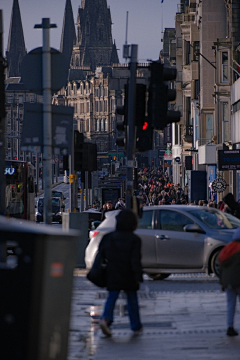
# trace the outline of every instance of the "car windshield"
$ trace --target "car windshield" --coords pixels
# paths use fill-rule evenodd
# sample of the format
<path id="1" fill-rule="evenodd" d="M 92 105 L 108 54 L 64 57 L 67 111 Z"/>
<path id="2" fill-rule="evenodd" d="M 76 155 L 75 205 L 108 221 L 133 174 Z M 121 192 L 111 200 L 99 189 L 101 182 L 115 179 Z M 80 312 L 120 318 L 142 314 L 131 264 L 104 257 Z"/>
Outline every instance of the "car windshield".
<path id="1" fill-rule="evenodd" d="M 220 211 L 214 211 L 210 209 L 206 208 L 207 209 L 192 209 L 194 210 L 189 209 L 188 212 L 190 213 L 202 222 L 202 223 L 210 228 L 215 229 L 234 229 L 238 227 L 240 227 L 240 220 L 234 216 L 231 215 L 231 214 Z"/>
<path id="2" fill-rule="evenodd" d="M 61 192 L 53 191 L 52 192 L 52 196 L 57 197 L 63 198 L 61 197 L 63 197 Z"/>
<path id="3" fill-rule="evenodd" d="M 52 198 L 52 212 L 56 212 L 59 211 L 60 207 L 60 203 L 59 198 Z M 38 200 L 38 209 L 41 213 L 42 212 L 44 204 L 44 198 Z"/>

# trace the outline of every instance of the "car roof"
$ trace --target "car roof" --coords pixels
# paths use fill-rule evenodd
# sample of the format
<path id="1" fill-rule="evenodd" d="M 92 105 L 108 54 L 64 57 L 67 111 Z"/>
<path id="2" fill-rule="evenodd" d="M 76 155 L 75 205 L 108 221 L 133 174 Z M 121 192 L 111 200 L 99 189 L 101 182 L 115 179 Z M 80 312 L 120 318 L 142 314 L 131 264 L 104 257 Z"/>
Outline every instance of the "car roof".
<path id="1" fill-rule="evenodd" d="M 180 209 L 188 211 L 191 210 L 195 209 L 206 210 L 216 211 L 220 210 L 212 207 L 193 205 L 177 205 L 173 204 L 175 205 L 162 205 L 144 206 L 143 209 L 145 211 L 163 209 L 171 209 L 180 210 Z"/>

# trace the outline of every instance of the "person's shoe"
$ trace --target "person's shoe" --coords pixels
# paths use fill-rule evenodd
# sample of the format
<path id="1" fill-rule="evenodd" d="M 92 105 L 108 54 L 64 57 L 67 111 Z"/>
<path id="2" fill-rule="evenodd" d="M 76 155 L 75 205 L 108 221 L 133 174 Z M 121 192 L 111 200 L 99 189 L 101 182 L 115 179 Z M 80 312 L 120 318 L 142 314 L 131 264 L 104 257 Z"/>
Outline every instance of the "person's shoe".
<path id="1" fill-rule="evenodd" d="M 133 335 L 136 336 L 140 335 L 143 331 L 143 327 L 140 328 L 140 329 L 133 332 Z"/>
<path id="2" fill-rule="evenodd" d="M 107 336 L 111 337 L 112 333 L 105 319 L 100 319 L 99 324 L 100 327 L 104 335 L 105 334 Z"/>
<path id="3" fill-rule="evenodd" d="M 230 336 L 237 336 L 238 334 L 237 330 L 236 332 L 235 329 L 233 327 L 229 327 L 227 331 L 227 335 Z"/>

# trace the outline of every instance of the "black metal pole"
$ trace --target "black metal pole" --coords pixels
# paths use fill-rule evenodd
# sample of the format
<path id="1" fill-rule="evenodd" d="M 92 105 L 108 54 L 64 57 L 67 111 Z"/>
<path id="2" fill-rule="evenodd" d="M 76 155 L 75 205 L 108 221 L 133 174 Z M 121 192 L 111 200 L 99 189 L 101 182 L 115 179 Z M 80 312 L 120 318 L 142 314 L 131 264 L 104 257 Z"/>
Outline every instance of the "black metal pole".
<path id="1" fill-rule="evenodd" d="M 136 136 L 135 131 L 135 117 L 136 95 L 136 79 L 137 59 L 138 45 L 131 45 L 131 55 L 130 70 L 129 91 L 128 100 L 129 98 L 128 107 L 128 114 L 127 137 L 127 178 L 126 201 L 126 207 L 130 210 L 132 207 L 133 185 L 133 171 L 134 167 L 135 147 Z"/>

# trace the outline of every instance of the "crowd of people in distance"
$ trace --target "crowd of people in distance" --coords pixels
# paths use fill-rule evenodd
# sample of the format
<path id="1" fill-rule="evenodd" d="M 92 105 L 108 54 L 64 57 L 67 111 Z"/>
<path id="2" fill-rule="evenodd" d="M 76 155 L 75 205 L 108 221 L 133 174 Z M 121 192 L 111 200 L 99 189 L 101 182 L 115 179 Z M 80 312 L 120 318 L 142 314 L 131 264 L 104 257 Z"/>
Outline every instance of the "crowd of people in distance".
<path id="1" fill-rule="evenodd" d="M 161 167 L 157 168 L 146 167 L 138 170 L 137 188 L 133 194 L 142 200 L 142 206 L 165 205 L 185 205 L 183 204 L 213 207 L 232 214 L 240 218 L 240 210 L 235 210 L 239 207 L 240 209 L 240 203 L 236 202 L 232 194 L 227 194 L 224 199 L 218 202 L 213 199 L 203 199 L 198 201 L 192 200 L 188 201 L 187 185 L 183 190 L 180 184 L 174 184 L 170 176 L 166 173 L 164 173 Z M 105 219 L 105 212 L 120 209 L 125 209 L 126 205 L 125 198 L 121 197 L 115 204 L 110 200 L 106 201 L 101 208 L 99 202 L 94 203 L 90 209 L 100 211 L 102 214 L 101 222 Z"/>

